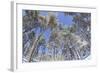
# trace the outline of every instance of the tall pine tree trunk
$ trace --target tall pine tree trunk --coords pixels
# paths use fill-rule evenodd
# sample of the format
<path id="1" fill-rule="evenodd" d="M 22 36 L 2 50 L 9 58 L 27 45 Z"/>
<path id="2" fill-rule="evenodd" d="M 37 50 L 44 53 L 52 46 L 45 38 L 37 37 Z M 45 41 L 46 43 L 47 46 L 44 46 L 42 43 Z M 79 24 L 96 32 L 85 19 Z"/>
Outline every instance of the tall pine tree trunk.
<path id="1" fill-rule="evenodd" d="M 32 60 L 33 54 L 34 56 L 36 52 L 35 52 L 37 49 L 37 45 L 38 47 L 39 40 L 42 35 L 41 33 L 35 40 L 29 52 L 29 53 L 28 57 L 29 55 L 28 61 L 31 62 Z"/>

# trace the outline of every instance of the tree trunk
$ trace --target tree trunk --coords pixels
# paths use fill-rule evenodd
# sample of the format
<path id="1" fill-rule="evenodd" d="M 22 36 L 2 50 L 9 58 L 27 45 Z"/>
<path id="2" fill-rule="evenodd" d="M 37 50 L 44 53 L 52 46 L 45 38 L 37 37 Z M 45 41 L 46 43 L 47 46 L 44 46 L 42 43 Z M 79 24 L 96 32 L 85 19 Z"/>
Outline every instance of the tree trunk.
<path id="1" fill-rule="evenodd" d="M 38 42 L 40 38 L 42 35 L 41 33 L 36 39 L 33 44 L 29 52 L 29 56 L 28 54 L 29 58 L 28 61 L 31 62 L 32 60 L 33 55 L 35 55 L 35 52 L 37 48 Z"/>

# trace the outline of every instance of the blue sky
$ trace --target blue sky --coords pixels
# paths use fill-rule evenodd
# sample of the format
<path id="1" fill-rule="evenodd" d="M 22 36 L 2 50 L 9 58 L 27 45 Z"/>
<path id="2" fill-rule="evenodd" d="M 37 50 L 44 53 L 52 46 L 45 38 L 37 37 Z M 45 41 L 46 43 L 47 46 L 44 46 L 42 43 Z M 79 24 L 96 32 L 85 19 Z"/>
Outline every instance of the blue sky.
<path id="1" fill-rule="evenodd" d="M 65 16 L 63 12 L 59 12 L 58 15 L 58 17 L 57 17 L 59 21 L 60 22 L 64 24 L 62 25 L 67 25 L 68 26 L 72 24 L 73 23 L 72 20 L 73 19 L 72 16 Z"/>

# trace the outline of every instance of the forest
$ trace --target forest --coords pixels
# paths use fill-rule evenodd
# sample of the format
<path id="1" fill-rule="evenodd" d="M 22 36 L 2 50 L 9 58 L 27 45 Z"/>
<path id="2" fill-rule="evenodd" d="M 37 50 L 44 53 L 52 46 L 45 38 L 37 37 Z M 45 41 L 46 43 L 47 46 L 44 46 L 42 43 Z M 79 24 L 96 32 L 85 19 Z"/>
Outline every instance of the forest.
<path id="1" fill-rule="evenodd" d="M 30 10 L 22 10 L 22 32 L 23 34 L 22 39 L 23 43 L 21 44 L 23 45 L 22 52 L 22 62 L 24 63 L 29 62 L 33 62 L 50 61 L 67 61 L 80 60 L 84 60 L 90 57 L 91 53 L 91 13 L 76 12 L 72 12 L 54 11 L 48 11 Z"/>

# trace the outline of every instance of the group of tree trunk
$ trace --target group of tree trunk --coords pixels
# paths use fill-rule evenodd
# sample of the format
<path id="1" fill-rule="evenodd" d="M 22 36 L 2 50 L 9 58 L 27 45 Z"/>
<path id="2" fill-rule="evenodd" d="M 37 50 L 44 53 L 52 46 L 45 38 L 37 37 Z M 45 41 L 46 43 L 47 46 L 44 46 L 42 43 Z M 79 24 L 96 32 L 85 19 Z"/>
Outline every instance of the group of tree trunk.
<path id="1" fill-rule="evenodd" d="M 23 40 L 22 59 L 23 62 L 30 62 L 47 61 L 55 61 L 72 60 L 83 60 L 90 56 L 91 49 L 90 45 L 91 47 L 91 14 L 89 13 L 70 12 L 62 12 L 66 17 L 69 16 L 73 17 L 73 24 L 70 25 L 72 26 L 66 26 L 66 27 L 60 24 L 62 23 L 58 22 L 57 21 L 57 15 L 56 17 L 55 12 L 51 12 L 47 11 L 47 15 L 43 16 L 42 14 L 41 16 L 41 11 L 31 10 L 24 10 L 22 11 L 26 14 L 24 15 L 23 16 Z M 45 33 L 49 30 L 49 35 L 47 35 L 45 36 L 49 38 L 46 38 L 44 37 Z"/>

